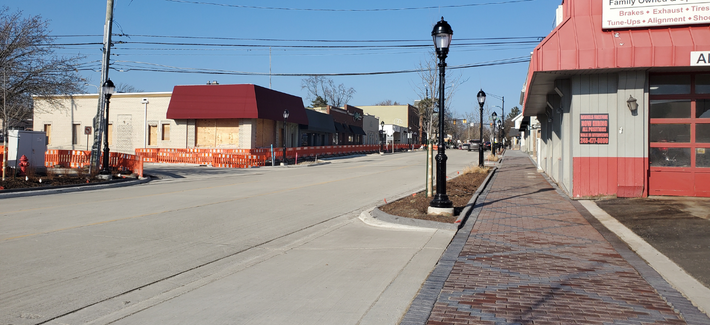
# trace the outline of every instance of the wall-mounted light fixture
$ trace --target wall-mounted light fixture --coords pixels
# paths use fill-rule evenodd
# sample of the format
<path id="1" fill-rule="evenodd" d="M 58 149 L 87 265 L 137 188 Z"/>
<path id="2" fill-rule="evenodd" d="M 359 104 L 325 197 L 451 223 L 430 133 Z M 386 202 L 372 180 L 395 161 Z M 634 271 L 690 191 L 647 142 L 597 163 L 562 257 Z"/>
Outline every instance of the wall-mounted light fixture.
<path id="1" fill-rule="evenodd" d="M 564 97 L 564 95 L 561 90 L 557 87 L 554 87 L 554 91 L 561 97 Z"/>
<path id="2" fill-rule="evenodd" d="M 632 112 L 637 110 L 638 108 L 637 98 L 636 100 L 631 94 L 629 98 L 627 101 L 627 106 Z"/>

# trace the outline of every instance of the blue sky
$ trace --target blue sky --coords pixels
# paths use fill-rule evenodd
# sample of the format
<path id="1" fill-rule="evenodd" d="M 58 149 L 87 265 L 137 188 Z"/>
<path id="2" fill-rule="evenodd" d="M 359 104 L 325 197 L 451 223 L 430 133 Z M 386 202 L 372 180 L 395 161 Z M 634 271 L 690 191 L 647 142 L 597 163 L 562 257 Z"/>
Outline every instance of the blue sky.
<path id="1" fill-rule="evenodd" d="M 109 77 L 116 83 L 128 84 L 145 91 L 171 91 L 174 85 L 204 84 L 215 79 L 221 84 L 251 83 L 269 88 L 269 76 L 252 76 L 136 71 L 136 67 L 159 70 L 200 69 L 269 73 L 269 46 L 271 46 L 271 73 L 307 74 L 312 73 L 360 73 L 411 70 L 430 57 L 433 46 L 430 35 L 433 26 L 443 15 L 453 28 L 454 34 L 447 62 L 449 66 L 476 64 L 528 56 L 538 41 L 532 37 L 545 37 L 553 28 L 556 8 L 562 0 L 545 0 L 383 1 L 362 0 L 357 2 L 244 0 L 239 2 L 227 0 L 115 0 L 113 34 L 127 34 L 131 37 L 114 37 L 113 41 L 135 42 L 130 44 L 116 44 L 112 51 L 113 67 L 122 71 L 111 70 Z M 101 43 L 107 3 L 99 0 L 38 0 L 4 1 L 11 11 L 21 10 L 26 15 L 40 15 L 49 21 L 52 35 L 61 35 L 55 43 Z M 458 75 L 464 80 L 452 101 L 451 108 L 457 118 L 477 108 L 475 96 L 479 89 L 506 98 L 506 112 L 517 104 L 527 71 L 527 62 L 447 71 L 447 78 Z M 384 100 L 412 103 L 421 97 L 415 87 L 421 81 L 415 72 L 386 75 L 344 76 L 331 77 L 337 83 L 356 89 L 351 105 L 373 105 Z M 66 46 L 56 52 L 62 55 L 83 55 L 86 69 L 80 73 L 92 84 L 98 85 L 100 78 L 101 45 Z M 303 97 L 306 106 L 310 103 L 307 92 L 301 87 L 302 76 L 272 76 L 272 89 Z M 505 45 L 485 44 L 512 37 L 527 37 L 517 43 Z M 220 46 L 163 44 L 143 44 L 156 42 L 214 44 Z M 501 106 L 500 100 L 488 97 L 489 106 Z M 363 42 L 315 42 L 311 40 L 343 40 Z M 356 48 L 332 48 L 346 45 L 361 46 Z M 404 47 L 371 47 L 397 44 Z M 331 46 L 305 48 L 285 46 Z M 91 35 L 83 37 L 63 37 L 66 35 Z M 94 87 L 88 86 L 89 92 L 95 92 Z"/>

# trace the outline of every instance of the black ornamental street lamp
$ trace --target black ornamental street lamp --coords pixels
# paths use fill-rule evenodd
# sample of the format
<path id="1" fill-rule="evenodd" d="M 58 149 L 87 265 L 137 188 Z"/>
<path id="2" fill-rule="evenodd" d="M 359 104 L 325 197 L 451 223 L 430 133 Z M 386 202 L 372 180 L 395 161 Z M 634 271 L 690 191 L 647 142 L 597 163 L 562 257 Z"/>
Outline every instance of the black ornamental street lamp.
<path id="1" fill-rule="evenodd" d="M 443 18 L 433 27 L 432 36 L 436 49 L 436 53 L 440 61 L 438 65 L 440 74 L 439 83 L 439 135 L 438 152 L 435 158 L 437 162 L 436 189 L 436 194 L 430 204 L 428 211 L 431 214 L 453 214 L 453 204 L 449 199 L 446 193 L 446 164 L 447 158 L 445 154 L 444 132 L 445 114 L 444 110 L 445 70 L 446 65 L 445 60 L 447 56 L 453 33 L 451 26 Z"/>
<path id="2" fill-rule="evenodd" d="M 282 127 L 283 131 L 283 140 L 282 138 L 283 146 L 283 151 L 282 162 L 285 166 L 287 164 L 286 155 L 286 133 L 285 129 L 287 120 L 289 116 L 289 112 L 286 108 L 283 113 L 284 122 Z"/>
<path id="3" fill-rule="evenodd" d="M 110 151 L 108 143 L 109 132 L 108 128 L 109 122 L 109 108 L 110 98 L 115 91 L 115 85 L 109 78 L 102 86 L 105 97 L 106 106 L 105 111 L 104 126 L 104 148 L 103 153 L 102 168 L 99 173 L 101 175 L 106 175 L 111 176 L 111 171 L 109 165 L 109 157 Z"/>
<path id="4" fill-rule="evenodd" d="M 485 102 L 486 96 L 485 92 L 481 89 L 478 93 L 477 95 L 477 99 L 479 104 L 480 110 L 480 130 L 479 137 L 480 141 L 479 146 L 479 167 L 484 167 L 484 163 L 483 159 L 484 155 L 484 144 L 482 134 L 483 134 L 482 130 L 483 126 L 483 107 Z"/>
<path id="5" fill-rule="evenodd" d="M 496 135 L 497 117 L 497 113 L 493 112 L 491 116 L 493 122 L 492 125 L 491 136 L 493 137 L 492 146 L 492 150 L 491 150 L 494 157 L 496 154 L 497 143 L 496 140 Z"/>
<path id="6" fill-rule="evenodd" d="M 380 140 L 381 145 L 380 152 L 381 153 L 385 152 L 384 151 L 384 128 L 385 122 L 381 120 Z"/>
<path id="7" fill-rule="evenodd" d="M 503 143 L 502 136 L 502 122 L 500 118 L 497 122 L 498 130 L 498 134 L 499 134 L 498 138 L 500 143 L 498 147 L 500 148 L 502 154 Z"/>

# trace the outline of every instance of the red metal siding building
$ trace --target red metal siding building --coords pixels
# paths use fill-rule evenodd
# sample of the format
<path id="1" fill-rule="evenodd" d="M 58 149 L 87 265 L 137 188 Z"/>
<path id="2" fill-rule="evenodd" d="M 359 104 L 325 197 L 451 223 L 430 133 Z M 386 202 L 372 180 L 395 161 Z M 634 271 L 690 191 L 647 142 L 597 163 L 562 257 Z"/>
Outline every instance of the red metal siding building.
<path id="1" fill-rule="evenodd" d="M 555 29 L 537 46 L 532 54 L 522 102 L 524 116 L 537 116 L 541 124 L 540 152 L 538 165 L 572 197 L 579 198 L 606 195 L 629 197 L 659 195 L 710 196 L 710 79 L 710 15 L 697 11 L 699 6 L 685 2 L 672 4 L 611 2 L 592 0 L 565 0 L 560 7 L 562 18 Z"/>

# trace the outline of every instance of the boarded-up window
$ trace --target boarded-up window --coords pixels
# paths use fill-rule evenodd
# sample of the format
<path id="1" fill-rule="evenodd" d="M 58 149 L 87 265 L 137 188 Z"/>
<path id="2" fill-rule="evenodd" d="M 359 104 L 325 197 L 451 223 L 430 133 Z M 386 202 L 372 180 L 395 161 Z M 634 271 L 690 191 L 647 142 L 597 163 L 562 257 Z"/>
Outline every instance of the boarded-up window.
<path id="1" fill-rule="evenodd" d="M 51 144 L 51 124 L 44 124 L 44 131 L 46 135 L 46 143 L 47 145 Z"/>
<path id="2" fill-rule="evenodd" d="M 196 120 L 196 147 L 236 147 L 239 143 L 239 119 L 207 119 L 205 120 Z"/>
<path id="3" fill-rule="evenodd" d="M 168 124 L 162 124 L 161 135 L 161 139 L 162 141 L 166 141 L 170 140 L 170 125 Z"/>
<path id="4" fill-rule="evenodd" d="M 148 145 L 151 146 L 156 146 L 157 144 L 158 130 L 156 125 L 150 125 L 148 128 Z"/>
<path id="5" fill-rule="evenodd" d="M 206 119 L 204 120 L 196 120 L 196 147 L 216 147 L 216 120 L 212 119 Z"/>
<path id="6" fill-rule="evenodd" d="M 72 144 L 75 145 L 79 144 L 79 140 L 81 129 L 81 125 L 79 124 L 73 124 L 72 129 Z"/>

